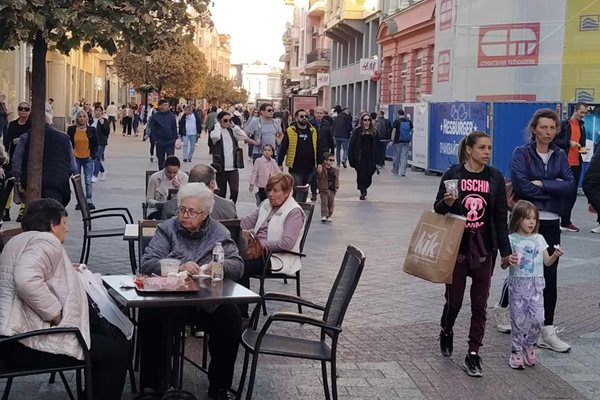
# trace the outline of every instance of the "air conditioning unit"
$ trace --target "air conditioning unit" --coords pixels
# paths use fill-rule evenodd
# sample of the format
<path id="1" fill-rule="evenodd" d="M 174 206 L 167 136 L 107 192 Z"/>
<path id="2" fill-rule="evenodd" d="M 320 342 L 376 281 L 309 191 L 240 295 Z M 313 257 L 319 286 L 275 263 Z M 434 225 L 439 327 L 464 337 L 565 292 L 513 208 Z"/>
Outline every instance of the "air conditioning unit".
<path id="1" fill-rule="evenodd" d="M 422 71 L 422 67 L 416 67 L 415 70 L 415 74 L 420 74 Z"/>
<path id="2" fill-rule="evenodd" d="M 402 70 L 400 76 L 403 78 L 407 77 L 407 70 Z"/>

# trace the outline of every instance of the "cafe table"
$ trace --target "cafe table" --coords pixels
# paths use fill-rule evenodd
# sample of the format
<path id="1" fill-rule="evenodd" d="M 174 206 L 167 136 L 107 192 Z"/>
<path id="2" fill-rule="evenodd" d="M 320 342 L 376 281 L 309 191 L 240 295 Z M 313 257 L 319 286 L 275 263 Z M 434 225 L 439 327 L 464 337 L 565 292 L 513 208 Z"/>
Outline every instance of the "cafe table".
<path id="1" fill-rule="evenodd" d="M 123 240 L 128 242 L 130 263 L 133 274 L 137 272 L 137 265 L 135 249 L 135 245 L 138 240 L 138 231 L 139 229 L 138 224 L 126 224 L 124 233 Z"/>
<path id="2" fill-rule="evenodd" d="M 261 301 L 261 297 L 257 294 L 239 284 L 227 279 L 217 282 L 213 282 L 209 279 L 199 279 L 200 290 L 192 292 L 174 292 L 153 294 L 138 292 L 133 286 L 133 275 L 107 275 L 102 277 L 105 286 L 112 297 L 122 306 L 132 309 L 165 309 L 166 325 L 165 323 L 166 332 L 175 332 L 175 336 L 163 335 L 165 339 L 164 345 L 170 355 L 169 363 L 165 367 L 166 382 L 170 382 L 171 387 L 182 389 L 183 341 L 185 330 L 185 309 L 189 307 L 208 306 L 214 306 L 222 304 L 234 304 L 257 303 Z M 171 351 L 176 348 L 182 351 Z"/>

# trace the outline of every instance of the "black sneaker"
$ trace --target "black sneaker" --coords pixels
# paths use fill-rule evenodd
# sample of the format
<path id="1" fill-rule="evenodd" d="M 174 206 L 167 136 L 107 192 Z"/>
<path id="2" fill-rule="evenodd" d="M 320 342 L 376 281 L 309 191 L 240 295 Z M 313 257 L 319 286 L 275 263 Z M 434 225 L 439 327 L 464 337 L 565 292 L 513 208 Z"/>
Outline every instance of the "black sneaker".
<path id="1" fill-rule="evenodd" d="M 88 209 L 91 210 L 95 210 L 96 208 L 94 204 L 92 203 L 88 203 Z"/>
<path id="2" fill-rule="evenodd" d="M 19 223 L 23 221 L 24 215 L 25 210 L 23 209 L 22 208 L 19 212 L 19 213 L 16 219 L 16 222 L 20 222 Z"/>
<path id="3" fill-rule="evenodd" d="M 347 168 L 347 166 L 346 161 L 342 161 L 343 168 Z"/>
<path id="4" fill-rule="evenodd" d="M 482 377 L 483 373 L 481 365 L 481 357 L 477 354 L 471 351 L 465 358 L 463 367 L 468 375 L 472 377 Z"/>
<path id="5" fill-rule="evenodd" d="M 440 344 L 440 348 L 441 352 L 444 357 L 451 357 L 453 352 L 453 332 L 446 333 L 443 331 L 441 331 L 439 337 Z"/>
<path id="6" fill-rule="evenodd" d="M 11 221 L 10 213 L 10 209 L 5 209 L 4 213 L 3 214 L 2 220 L 5 221 Z"/>

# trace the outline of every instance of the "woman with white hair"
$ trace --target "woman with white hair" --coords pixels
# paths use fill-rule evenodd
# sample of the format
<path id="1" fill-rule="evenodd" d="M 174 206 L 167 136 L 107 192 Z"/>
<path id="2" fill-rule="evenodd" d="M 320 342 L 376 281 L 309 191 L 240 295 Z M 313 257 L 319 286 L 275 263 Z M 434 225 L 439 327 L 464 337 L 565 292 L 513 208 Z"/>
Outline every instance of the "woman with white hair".
<path id="1" fill-rule="evenodd" d="M 212 267 L 212 251 L 218 242 L 223 246 L 225 256 L 223 264 L 224 278 L 238 281 L 243 275 L 243 261 L 239 255 L 237 246 L 224 226 L 210 217 L 214 203 L 214 196 L 204 183 L 189 183 L 182 186 L 178 193 L 178 215 L 159 224 L 153 237 L 143 254 L 140 271 L 145 274 L 160 274 L 160 260 L 166 258 L 175 258 L 181 261 L 179 269 L 193 275 L 199 273 L 202 265 L 207 264 Z M 210 366 L 208 371 L 209 383 L 209 399 L 229 399 L 228 389 L 231 387 L 238 346 L 241 335 L 241 318 L 239 308 L 233 304 L 222 304 L 215 308 L 197 308 L 194 322 L 206 328 L 209 333 Z M 140 387 L 162 390 L 168 387 L 168 382 L 162 381 L 163 375 L 161 367 L 168 356 L 163 350 L 161 337 L 164 333 L 157 329 L 163 323 L 164 311 L 146 310 L 140 314 L 141 353 Z"/>

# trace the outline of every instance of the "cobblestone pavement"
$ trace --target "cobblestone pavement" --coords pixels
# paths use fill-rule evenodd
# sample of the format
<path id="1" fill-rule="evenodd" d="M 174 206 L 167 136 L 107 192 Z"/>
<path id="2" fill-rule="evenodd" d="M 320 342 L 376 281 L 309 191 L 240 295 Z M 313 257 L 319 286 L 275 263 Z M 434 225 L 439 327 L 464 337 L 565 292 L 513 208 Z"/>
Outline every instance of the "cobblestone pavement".
<path id="1" fill-rule="evenodd" d="M 339 399 L 600 399 L 600 318 L 598 312 L 600 238 L 588 232 L 595 224 L 595 217 L 587 212 L 584 198 L 578 198 L 573 222 L 582 228 L 582 232 L 562 235 L 566 254 L 560 262 L 557 324 L 565 328 L 562 336 L 572 344 L 572 352 L 565 354 L 539 350 L 539 366 L 516 372 L 508 367 L 509 335 L 497 333 L 490 319 L 481 354 L 485 376 L 481 379 L 468 378 L 461 368 L 466 349 L 469 303 L 467 298 L 455 329 L 455 355 L 450 359 L 443 358 L 438 351 L 438 323 L 443 303 L 443 286 L 424 282 L 402 272 L 402 263 L 413 228 L 421 212 L 431 208 L 439 178 L 409 171 L 405 179 L 390 175 L 389 165 L 376 178 L 366 201 L 358 201 L 354 170 L 342 168 L 340 190 L 332 223 L 320 223 L 318 204 L 306 245 L 308 256 L 303 263 L 302 288 L 304 297 L 325 302 L 347 244 L 351 243 L 361 248 L 367 255 L 366 267 L 347 314 L 339 345 Z M 136 138 L 116 135 L 111 138 L 107 153 L 107 181 L 94 184 L 94 202 L 99 207 L 128 206 L 137 220 L 141 216 L 140 204 L 143 199 L 144 169 L 157 168 L 148 159 L 148 144 Z M 320 367 L 319 363 L 272 357 L 261 357 L 254 399 L 323 399 Z M 102 273 L 128 273 L 129 267 L 126 243 L 116 238 L 93 242 L 89 266 Z M 48 385 L 46 376 L 15 380 L 12 399 L 66 399 L 61 384 Z M 71 230 L 66 245 L 71 258 L 78 259 L 81 242 L 81 222 L 72 202 L 69 208 Z M 207 377 L 186 366 L 185 387 L 204 400 L 207 387 Z M 243 217 L 255 207 L 247 185 L 250 170 L 246 168 L 241 174 L 241 186 L 238 213 Z M 491 317 L 506 272 L 497 268 L 488 305 Z M 268 281 L 268 290 L 294 293 L 294 286 Z M 200 339 L 190 339 L 187 352 L 198 358 L 201 351 Z M 208 161 L 204 134 L 196 152 L 198 161 Z M 308 327 L 300 327 L 300 336 L 317 339 L 318 332 Z M 276 327 L 277 332 L 288 334 L 297 329 L 284 325 Z M 127 387 L 124 399 L 134 399 Z M 189 170 L 192 164 L 186 163 L 183 170 Z"/>

